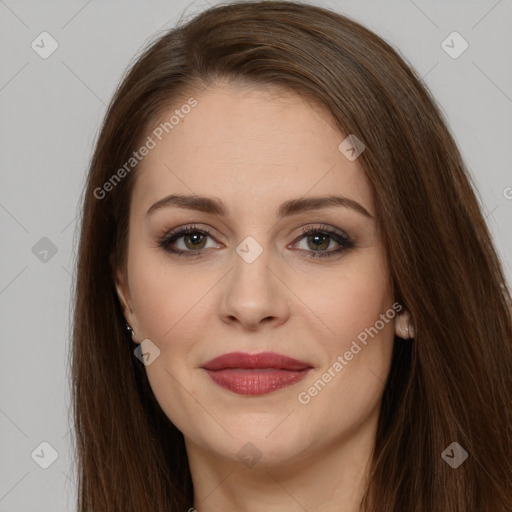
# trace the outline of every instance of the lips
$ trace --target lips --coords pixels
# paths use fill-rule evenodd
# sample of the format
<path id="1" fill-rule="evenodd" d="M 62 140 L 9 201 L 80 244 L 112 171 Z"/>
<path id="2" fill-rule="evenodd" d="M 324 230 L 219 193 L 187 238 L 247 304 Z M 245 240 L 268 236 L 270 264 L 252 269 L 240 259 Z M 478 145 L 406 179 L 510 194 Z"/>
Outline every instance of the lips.
<path id="1" fill-rule="evenodd" d="M 271 352 L 267 352 L 256 354 L 250 354 L 235 352 L 219 356 L 209 361 L 202 366 L 214 383 L 223 388 L 235 393 L 243 395 L 260 395 L 269 393 L 298 382 L 304 378 L 312 367 L 309 363 Z"/>
<path id="2" fill-rule="evenodd" d="M 239 352 L 232 352 L 217 357 L 205 363 L 202 368 L 215 371 L 217 370 L 233 368 L 244 369 L 261 369 L 270 368 L 294 371 L 304 370 L 312 367 L 309 363 L 298 360 L 284 355 L 271 352 L 265 352 L 254 354 L 250 354 Z"/>

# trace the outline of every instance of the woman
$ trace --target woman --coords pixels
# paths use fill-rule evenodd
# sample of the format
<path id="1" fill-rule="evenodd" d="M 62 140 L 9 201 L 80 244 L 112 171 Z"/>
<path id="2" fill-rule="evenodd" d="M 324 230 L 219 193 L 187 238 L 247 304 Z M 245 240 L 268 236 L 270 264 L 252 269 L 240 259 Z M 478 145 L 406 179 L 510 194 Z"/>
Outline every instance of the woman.
<path id="1" fill-rule="evenodd" d="M 509 290 L 459 151 L 433 98 L 414 72 L 387 43 L 361 25 L 329 10 L 299 3 L 261 1 L 217 6 L 158 38 L 135 62 L 114 96 L 100 133 L 85 189 L 76 289 L 72 370 L 80 511 L 291 510 L 410 512 L 512 511 L 512 376 L 512 331 Z"/>

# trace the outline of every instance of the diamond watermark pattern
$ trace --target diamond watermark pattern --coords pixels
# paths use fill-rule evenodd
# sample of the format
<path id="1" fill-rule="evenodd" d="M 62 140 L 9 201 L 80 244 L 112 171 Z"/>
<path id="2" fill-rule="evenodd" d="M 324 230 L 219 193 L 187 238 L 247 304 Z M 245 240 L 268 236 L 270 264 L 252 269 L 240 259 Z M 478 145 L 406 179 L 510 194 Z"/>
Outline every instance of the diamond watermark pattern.
<path id="1" fill-rule="evenodd" d="M 444 51 L 453 59 L 457 59 L 466 51 L 469 46 L 468 42 L 463 38 L 461 34 L 456 31 L 451 33 L 442 41 L 441 46 Z"/>
<path id="2" fill-rule="evenodd" d="M 31 454 L 31 458 L 43 469 L 47 469 L 57 460 L 58 456 L 58 452 L 47 441 L 43 441 L 35 448 Z"/>
<path id="3" fill-rule="evenodd" d="M 237 246 L 236 251 L 247 263 L 251 263 L 255 261 L 263 251 L 263 249 L 259 243 L 252 237 L 248 236 Z"/>
<path id="4" fill-rule="evenodd" d="M 135 356 L 146 366 L 151 365 L 160 355 L 160 350 L 157 345 L 150 340 L 145 338 L 141 343 L 134 351 Z"/>
<path id="5" fill-rule="evenodd" d="M 47 32 L 43 31 L 32 41 L 31 46 L 34 51 L 43 59 L 49 58 L 57 49 L 59 45 L 57 41 Z"/>
<path id="6" fill-rule="evenodd" d="M 246 466 L 249 468 L 253 467 L 257 462 L 261 459 L 262 455 L 261 451 L 252 443 L 248 442 L 241 448 L 237 454 L 238 459 Z"/>
<path id="7" fill-rule="evenodd" d="M 32 248 L 32 252 L 41 262 L 46 263 L 57 253 L 57 247 L 51 240 L 46 237 L 42 237 Z"/>
<path id="8" fill-rule="evenodd" d="M 363 142 L 353 134 L 351 134 L 343 140 L 338 147 L 339 150 L 348 160 L 352 161 L 356 160 L 361 153 L 365 150 L 365 146 Z"/>
<path id="9" fill-rule="evenodd" d="M 458 468 L 468 457 L 468 453 L 456 442 L 453 442 L 442 452 L 441 457 L 454 469 Z"/>

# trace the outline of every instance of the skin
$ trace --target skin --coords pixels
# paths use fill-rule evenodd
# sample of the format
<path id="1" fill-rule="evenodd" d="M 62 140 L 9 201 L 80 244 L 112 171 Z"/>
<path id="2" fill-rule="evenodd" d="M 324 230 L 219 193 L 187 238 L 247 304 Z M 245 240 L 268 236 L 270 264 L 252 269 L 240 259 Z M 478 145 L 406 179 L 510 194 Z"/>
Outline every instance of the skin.
<path id="1" fill-rule="evenodd" d="M 363 490 L 365 470 L 373 445 L 384 384 L 390 366 L 394 332 L 404 323 L 403 312 L 387 323 L 308 404 L 299 403 L 298 394 L 309 389 L 350 347 L 359 334 L 378 320 L 394 304 L 383 248 L 375 230 L 375 215 L 372 194 L 358 161 L 350 161 L 337 149 L 344 137 L 325 111 L 293 93 L 279 94 L 278 89 L 237 87 L 217 83 L 195 96 L 199 104 L 141 161 L 131 203 L 127 268 L 116 268 L 116 289 L 137 343 L 149 338 L 161 353 L 146 369 L 151 387 L 164 412 L 184 435 L 194 487 L 194 507 L 200 512 L 225 511 L 355 511 Z M 255 352 L 274 351 L 309 363 L 314 367 L 303 381 L 261 396 L 242 396 L 217 386 L 200 366 L 213 357 L 232 351 Z M 359 202 L 374 218 L 370 218 L 351 208 L 334 206 L 279 219 L 276 209 L 288 199 L 338 194 Z M 172 229 L 192 223 L 211 231 L 199 244 L 202 256 L 178 257 L 161 249 L 157 241 Z M 227 217 L 175 207 L 161 208 L 146 216 L 150 206 L 171 193 L 216 197 L 226 203 Z M 340 245 L 331 237 L 319 248 L 299 228 L 323 224 L 343 231 L 354 241 L 354 247 L 332 257 L 309 259 L 307 253 L 335 250 Z M 249 265 L 235 250 L 248 235 L 254 238 L 264 251 Z M 237 454 L 250 441 L 261 456 L 251 468 L 240 461 Z M 194 245 L 188 236 L 174 241 L 174 248 L 191 251 Z"/>

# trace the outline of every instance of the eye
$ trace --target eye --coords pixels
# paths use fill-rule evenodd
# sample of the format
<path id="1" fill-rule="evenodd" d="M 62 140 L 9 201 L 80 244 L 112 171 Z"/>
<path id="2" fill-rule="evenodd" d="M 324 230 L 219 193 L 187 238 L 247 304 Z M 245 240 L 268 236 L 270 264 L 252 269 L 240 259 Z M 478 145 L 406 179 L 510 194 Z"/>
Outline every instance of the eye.
<path id="1" fill-rule="evenodd" d="M 159 240 L 158 245 L 166 251 L 181 256 L 189 256 L 198 255 L 202 250 L 206 248 L 206 241 L 210 234 L 208 230 L 198 228 L 197 226 L 192 225 L 184 228 L 179 228 L 168 233 L 161 239 Z M 181 247 L 172 247 L 175 245 L 181 245 Z"/>
<path id="2" fill-rule="evenodd" d="M 354 247 L 354 244 L 348 235 L 340 230 L 334 230 L 326 226 L 308 227 L 302 229 L 302 234 L 297 240 L 305 239 L 306 249 L 298 249 L 306 251 L 308 257 L 313 258 L 331 257 L 340 254 L 345 251 Z M 331 250 L 327 250 L 333 241 L 339 245 L 338 249 Z"/>

